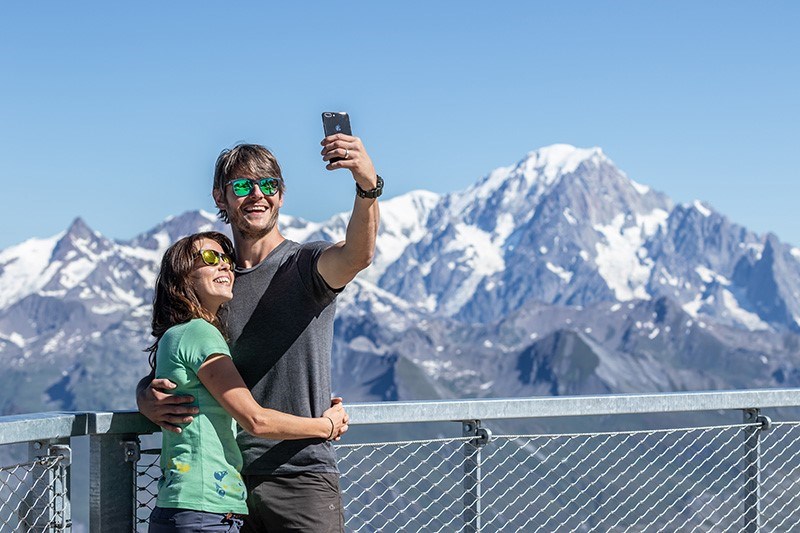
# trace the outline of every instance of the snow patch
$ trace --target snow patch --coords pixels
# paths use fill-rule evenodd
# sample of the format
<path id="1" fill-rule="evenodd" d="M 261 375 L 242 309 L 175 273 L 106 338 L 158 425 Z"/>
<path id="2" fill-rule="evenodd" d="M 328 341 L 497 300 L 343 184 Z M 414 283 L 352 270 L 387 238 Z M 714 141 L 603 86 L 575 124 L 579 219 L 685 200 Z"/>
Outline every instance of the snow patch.
<path id="1" fill-rule="evenodd" d="M 636 224 L 625 227 L 626 218 L 624 214 L 618 214 L 608 226 L 595 225 L 594 229 L 604 237 L 604 241 L 596 244 L 597 255 L 595 261 L 598 266 L 598 272 L 619 301 L 626 301 L 634 299 L 651 299 L 646 287 L 654 263 L 647 255 L 647 251 L 643 246 L 647 238 L 655 232 L 661 225 L 665 224 L 668 213 L 659 208 L 646 215 L 636 215 Z"/>
<path id="2" fill-rule="evenodd" d="M 426 373 L 435 378 L 437 378 L 446 371 L 452 367 L 452 361 L 446 361 L 426 360 L 420 362 L 419 365 Z"/>
<path id="3" fill-rule="evenodd" d="M 711 214 L 711 210 L 698 200 L 695 200 L 692 205 L 699 212 L 705 217 L 709 217 Z"/>
<path id="4" fill-rule="evenodd" d="M 554 265 L 548 261 L 546 264 L 546 268 L 553 273 L 563 280 L 567 285 L 571 280 L 573 276 L 573 273 L 567 271 L 563 268 L 559 266 Z"/>
<path id="5" fill-rule="evenodd" d="M 702 296 L 698 294 L 691 302 L 687 302 L 681 306 L 688 315 L 692 317 L 697 318 L 697 314 L 703 306 L 704 302 Z"/>
<path id="6" fill-rule="evenodd" d="M 510 234 L 514 231 L 515 227 L 514 217 L 509 213 L 503 213 L 498 217 L 494 233 L 495 237 L 494 242 L 501 247 L 505 242 Z"/>
<path id="7" fill-rule="evenodd" d="M 13 332 L 7 335 L 0 335 L 0 339 L 4 339 L 9 341 L 15 345 L 20 348 L 24 348 L 26 342 L 24 337 L 18 333 Z"/>
<path id="8" fill-rule="evenodd" d="M 493 244 L 490 235 L 476 227 L 464 224 L 458 224 L 455 229 L 456 237 L 444 248 L 443 253 L 456 252 L 466 258 L 465 264 L 473 270 L 476 274 L 487 275 L 502 271 L 505 267 L 502 250 Z"/>
<path id="9" fill-rule="evenodd" d="M 218 218 L 216 214 L 207 211 L 203 209 L 201 209 L 198 211 L 200 215 L 211 223 L 213 224 L 217 222 Z"/>
<path id="10" fill-rule="evenodd" d="M 695 268 L 695 271 L 700 277 L 704 283 L 709 284 L 715 281 L 720 284 L 725 286 L 729 286 L 731 284 L 730 280 L 719 274 L 711 270 L 704 266 L 700 265 Z"/>
<path id="11" fill-rule="evenodd" d="M 722 303 L 729 313 L 731 317 L 751 331 L 764 330 L 770 329 L 769 325 L 762 320 L 758 315 L 741 308 L 738 301 L 732 293 L 727 290 L 722 290 Z"/>
<path id="12" fill-rule="evenodd" d="M 111 303 L 106 302 L 96 305 L 95 305 L 90 308 L 92 313 L 100 315 L 108 315 L 119 311 L 123 311 L 128 308 L 123 305 L 116 303 Z"/>
<path id="13" fill-rule="evenodd" d="M 55 236 L 45 239 L 30 239 L 20 244 L 6 249 L 0 252 L 0 308 L 5 308 L 28 295 L 41 290 L 50 280 L 55 273 L 55 269 L 48 269 L 51 256 L 58 241 L 64 236 L 63 232 Z"/>
<path id="14" fill-rule="evenodd" d="M 633 188 L 641 195 L 645 195 L 651 190 L 650 187 L 641 184 L 633 180 L 629 180 Z"/>
<path id="15" fill-rule="evenodd" d="M 570 225 L 575 225 L 577 224 L 577 220 L 573 214 L 571 212 L 569 208 L 565 208 L 562 213 Z"/>
<path id="16" fill-rule="evenodd" d="M 52 337 L 47 342 L 42 349 L 42 353 L 45 354 L 54 352 L 59 346 L 60 343 L 65 335 L 65 331 L 61 330 Z"/>
<path id="17" fill-rule="evenodd" d="M 665 268 L 662 268 L 661 271 L 662 274 L 670 286 L 677 287 L 679 284 L 679 280 L 675 277 L 670 274 Z"/>
<path id="18" fill-rule="evenodd" d="M 84 257 L 66 264 L 60 273 L 59 281 L 62 286 L 67 289 L 71 289 L 86 279 L 97 266 L 95 262 L 88 258 Z"/>
<path id="19" fill-rule="evenodd" d="M 666 229 L 667 221 L 669 214 L 668 212 L 662 209 L 655 209 L 647 215 L 636 215 L 636 222 L 643 230 L 643 236 L 648 237 L 654 236 L 660 227 Z"/>

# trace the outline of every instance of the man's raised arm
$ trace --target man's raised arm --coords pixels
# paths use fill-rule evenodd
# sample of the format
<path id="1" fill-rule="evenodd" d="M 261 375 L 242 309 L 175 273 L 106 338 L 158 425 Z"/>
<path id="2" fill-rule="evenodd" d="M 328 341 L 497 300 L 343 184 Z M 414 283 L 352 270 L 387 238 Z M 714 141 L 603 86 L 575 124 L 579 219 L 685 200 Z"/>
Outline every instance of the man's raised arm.
<path id="1" fill-rule="evenodd" d="M 379 223 L 379 209 L 377 197 L 382 191 L 382 182 L 376 173 L 372 162 L 359 138 L 342 134 L 337 134 L 323 139 L 323 160 L 328 162 L 327 170 L 345 168 L 351 171 L 358 189 L 352 214 L 347 227 L 345 240 L 334 245 L 323 252 L 319 259 L 317 267 L 321 276 L 330 287 L 337 289 L 345 286 L 361 271 L 370 265 L 374 255 L 376 239 Z M 335 162 L 329 161 L 336 157 L 342 158 Z"/>

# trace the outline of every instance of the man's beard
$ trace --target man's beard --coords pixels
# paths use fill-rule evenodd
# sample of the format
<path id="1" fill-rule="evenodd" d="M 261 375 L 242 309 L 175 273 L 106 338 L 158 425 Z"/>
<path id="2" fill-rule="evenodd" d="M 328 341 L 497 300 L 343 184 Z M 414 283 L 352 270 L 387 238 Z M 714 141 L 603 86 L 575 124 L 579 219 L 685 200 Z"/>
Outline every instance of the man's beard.
<path id="1" fill-rule="evenodd" d="M 269 219 L 264 227 L 255 227 L 248 222 L 243 215 L 236 211 L 229 213 L 229 219 L 232 226 L 238 232 L 245 238 L 249 240 L 258 240 L 269 234 L 275 227 L 277 223 L 280 211 L 276 208 L 272 208 Z"/>

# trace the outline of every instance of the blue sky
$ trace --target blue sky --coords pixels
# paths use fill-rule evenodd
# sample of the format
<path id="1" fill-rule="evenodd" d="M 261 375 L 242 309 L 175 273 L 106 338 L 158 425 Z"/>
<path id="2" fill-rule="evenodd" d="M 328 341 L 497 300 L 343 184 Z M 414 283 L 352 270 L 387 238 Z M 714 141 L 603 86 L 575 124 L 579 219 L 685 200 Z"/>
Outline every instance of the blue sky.
<path id="1" fill-rule="evenodd" d="M 0 13 L 0 174 L 6 214 L 0 230 L 0 248 L 62 231 L 78 215 L 107 237 L 128 238 L 157 224 L 166 216 L 197 208 L 211 209 L 210 180 L 218 151 L 242 140 L 272 147 L 282 164 L 289 188 L 283 212 L 315 221 L 352 208 L 353 182 L 344 172 L 326 173 L 319 157 L 322 110 L 346 110 L 386 181 L 386 198 L 419 188 L 444 193 L 463 189 L 494 168 L 515 163 L 529 151 L 555 142 L 600 147 L 632 178 L 664 192 L 680 203 L 699 198 L 753 231 L 774 231 L 784 240 L 800 246 L 800 224 L 797 219 L 800 55 L 800 4 L 793 2 L 702 2 L 552 2 L 399 2 L 297 3 L 287 7 L 265 2 L 5 2 Z"/>

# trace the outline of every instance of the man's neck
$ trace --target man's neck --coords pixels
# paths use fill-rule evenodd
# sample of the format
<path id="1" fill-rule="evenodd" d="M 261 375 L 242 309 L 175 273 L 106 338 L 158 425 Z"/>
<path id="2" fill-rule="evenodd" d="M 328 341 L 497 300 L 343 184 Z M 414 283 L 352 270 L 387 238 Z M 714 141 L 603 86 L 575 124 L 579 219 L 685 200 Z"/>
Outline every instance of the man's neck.
<path id="1" fill-rule="evenodd" d="M 274 230 L 262 237 L 257 239 L 247 238 L 233 228 L 233 240 L 236 253 L 236 262 L 238 267 L 243 268 L 252 268 L 260 263 L 279 245 L 285 240 L 276 226 Z"/>

